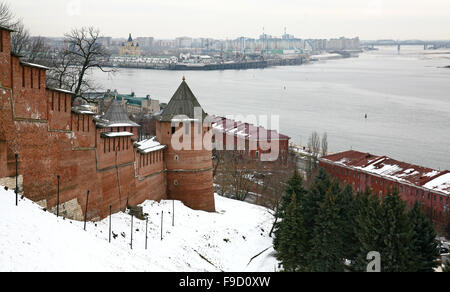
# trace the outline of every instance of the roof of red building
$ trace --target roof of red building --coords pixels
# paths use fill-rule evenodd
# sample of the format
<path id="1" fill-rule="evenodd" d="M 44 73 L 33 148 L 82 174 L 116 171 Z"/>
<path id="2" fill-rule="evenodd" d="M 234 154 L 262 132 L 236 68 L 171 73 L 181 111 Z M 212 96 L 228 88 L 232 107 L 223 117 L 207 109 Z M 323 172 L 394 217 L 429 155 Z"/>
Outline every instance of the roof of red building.
<path id="1" fill-rule="evenodd" d="M 254 141 L 277 140 L 291 140 L 288 136 L 281 134 L 274 130 L 268 130 L 263 127 L 239 121 L 228 119 L 224 117 L 212 116 L 213 120 L 212 125 L 214 130 L 222 132 L 231 135 Z"/>
<path id="2" fill-rule="evenodd" d="M 327 156 L 321 158 L 321 161 L 326 162 L 330 162 L 350 168 L 381 176 L 389 179 L 411 184 L 432 190 L 441 192 L 447 195 L 450 195 L 450 170 L 442 171 L 403 162 L 384 156 L 378 156 L 370 154 L 351 150 Z"/>

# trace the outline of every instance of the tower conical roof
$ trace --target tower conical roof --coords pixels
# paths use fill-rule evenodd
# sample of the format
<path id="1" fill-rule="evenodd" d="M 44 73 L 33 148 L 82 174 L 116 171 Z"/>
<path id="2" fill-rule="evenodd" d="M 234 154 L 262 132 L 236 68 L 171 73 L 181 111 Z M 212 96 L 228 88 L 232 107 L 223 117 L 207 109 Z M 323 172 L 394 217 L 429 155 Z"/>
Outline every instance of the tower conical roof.
<path id="1" fill-rule="evenodd" d="M 181 84 L 162 113 L 158 117 L 159 121 L 167 122 L 171 122 L 173 118 L 179 115 L 183 115 L 188 117 L 190 119 L 194 119 L 199 117 L 195 117 L 195 108 L 200 108 L 202 113 L 202 121 L 206 118 L 207 114 L 205 113 L 197 99 L 194 95 L 189 87 L 186 82 L 184 78 Z"/>
<path id="2" fill-rule="evenodd" d="M 127 114 L 123 108 L 116 99 L 113 99 L 111 104 L 106 111 L 104 115 L 103 115 L 97 119 L 97 125 L 100 127 L 135 127 L 140 126 L 134 122 L 130 120 Z"/>
<path id="3" fill-rule="evenodd" d="M 129 35 L 128 42 L 133 42 L 133 40 L 131 34 L 131 32 Z"/>

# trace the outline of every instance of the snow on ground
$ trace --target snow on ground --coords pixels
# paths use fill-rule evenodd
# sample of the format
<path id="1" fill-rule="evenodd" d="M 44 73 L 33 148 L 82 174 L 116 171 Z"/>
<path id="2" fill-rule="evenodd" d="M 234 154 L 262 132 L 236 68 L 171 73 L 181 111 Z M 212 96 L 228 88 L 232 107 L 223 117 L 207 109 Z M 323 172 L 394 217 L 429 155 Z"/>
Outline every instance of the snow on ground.
<path id="1" fill-rule="evenodd" d="M 112 214 L 112 232 L 118 236 L 112 239 L 112 244 L 108 243 L 109 217 L 99 222 L 88 222 L 87 231 L 83 231 L 83 222 L 65 220 L 45 211 L 36 204 L 26 199 L 19 199 L 19 207 L 15 207 L 15 195 L 13 191 L 6 191 L 0 186 L 0 271 L 191 271 L 224 271 L 228 272 L 253 271 L 276 271 L 277 261 L 273 256 L 272 239 L 268 236 L 273 218 L 265 208 L 216 196 L 216 214 L 192 210 L 175 200 L 175 227 L 172 226 L 172 215 L 173 201 L 163 201 L 159 203 L 147 200 L 143 205 L 144 213 L 149 213 L 148 236 L 148 250 L 145 250 L 145 222 L 134 218 L 133 225 L 133 251 L 130 246 L 131 216 L 124 213 Z M 164 212 L 163 227 L 163 238 L 161 242 L 161 212 Z M 250 262 L 252 257 L 261 254 Z"/>

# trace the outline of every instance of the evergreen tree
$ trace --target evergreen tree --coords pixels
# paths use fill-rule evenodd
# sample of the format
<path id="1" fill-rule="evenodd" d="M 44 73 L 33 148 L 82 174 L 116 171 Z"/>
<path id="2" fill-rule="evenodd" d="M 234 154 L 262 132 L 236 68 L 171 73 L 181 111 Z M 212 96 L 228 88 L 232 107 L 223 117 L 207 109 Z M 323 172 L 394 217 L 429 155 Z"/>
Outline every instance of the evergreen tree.
<path id="1" fill-rule="evenodd" d="M 450 263 L 446 262 L 448 263 L 444 266 L 443 265 L 442 271 L 448 273 L 450 272 Z"/>
<path id="2" fill-rule="evenodd" d="M 282 196 L 280 204 L 277 210 L 277 214 L 278 218 L 283 218 L 285 212 L 286 212 L 287 208 L 290 204 L 292 199 L 292 195 L 295 194 L 298 202 L 300 202 L 298 198 L 303 196 L 306 192 L 306 191 L 303 186 L 303 180 L 300 174 L 296 168 L 295 169 L 291 177 L 287 182 L 284 195 Z"/>
<path id="3" fill-rule="evenodd" d="M 333 187 L 330 187 L 315 219 L 315 222 L 312 241 L 312 248 L 308 256 L 308 271 L 315 272 L 344 272 L 344 259 L 343 238 L 341 232 L 341 228 L 342 224 L 340 216 L 341 212 L 340 208 L 337 202 L 337 195 L 333 193 Z"/>
<path id="4" fill-rule="evenodd" d="M 296 168 L 292 176 L 289 180 L 288 180 L 284 195 L 282 196 L 280 204 L 275 215 L 276 217 L 276 221 L 274 225 L 274 246 L 275 250 L 278 250 L 280 235 L 280 230 L 281 222 L 277 221 L 280 219 L 283 220 L 285 216 L 286 211 L 288 207 L 291 203 L 293 196 L 294 195 L 296 199 L 296 203 L 299 204 L 299 203 L 306 192 L 303 186 L 303 180 L 300 174 Z"/>
<path id="5" fill-rule="evenodd" d="M 439 266 L 436 261 L 440 255 L 438 242 L 436 239 L 437 235 L 432 224 L 429 220 L 420 204 L 416 201 L 413 208 L 409 211 L 409 219 L 413 227 L 414 233 L 413 240 L 414 268 L 416 272 L 434 272 L 434 269 Z"/>
<path id="6" fill-rule="evenodd" d="M 315 219 L 318 213 L 322 203 L 324 202 L 326 194 L 329 189 L 331 185 L 330 179 L 328 175 L 322 167 L 306 195 L 303 197 L 302 204 L 303 215 L 305 226 L 307 229 L 308 238 L 312 240 L 313 227 L 315 223 Z"/>
<path id="7" fill-rule="evenodd" d="M 295 193 L 291 197 L 291 202 L 288 206 L 283 220 L 280 225 L 277 258 L 281 263 L 285 271 L 292 272 L 300 271 L 305 264 L 305 232 L 302 218 L 302 214 L 297 201 Z"/>
<path id="8" fill-rule="evenodd" d="M 357 206 L 355 196 L 352 187 L 348 184 L 341 193 L 340 191 L 337 201 L 340 211 L 339 215 L 341 219 L 341 233 L 343 244 L 344 252 L 344 258 L 353 262 L 355 261 L 359 251 L 359 242 L 357 238 L 355 233 L 355 229 L 357 213 Z"/>
<path id="9" fill-rule="evenodd" d="M 406 211 L 406 206 L 397 193 L 392 194 L 388 194 L 384 199 L 381 206 L 381 211 L 380 218 L 382 223 L 381 227 L 382 243 L 375 251 L 380 252 L 382 261 L 382 271 L 387 272 L 407 272 L 414 271 L 414 263 L 413 258 L 415 257 L 413 245 L 414 230 L 409 217 Z"/>
<path id="10" fill-rule="evenodd" d="M 357 215 L 355 219 L 355 228 L 354 230 L 359 243 L 359 249 L 353 269 L 354 271 L 365 272 L 368 264 L 367 257 L 368 253 L 372 251 L 381 251 L 380 249 L 383 241 L 381 217 L 381 203 L 377 196 L 374 196 L 368 189 L 363 193 L 358 195 L 355 200 L 355 206 Z"/>

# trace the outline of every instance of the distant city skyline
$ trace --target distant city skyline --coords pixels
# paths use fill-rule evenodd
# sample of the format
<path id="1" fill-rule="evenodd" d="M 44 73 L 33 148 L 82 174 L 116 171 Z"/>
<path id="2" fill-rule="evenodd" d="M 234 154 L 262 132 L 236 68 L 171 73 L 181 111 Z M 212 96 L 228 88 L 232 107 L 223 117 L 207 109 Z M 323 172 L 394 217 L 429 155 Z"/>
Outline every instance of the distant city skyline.
<path id="1" fill-rule="evenodd" d="M 363 40 L 388 39 L 401 39 L 446 40 L 450 39 L 450 2 L 446 0 L 330 0 L 300 1 L 290 0 L 232 0 L 224 1 L 202 0 L 179 1 L 173 0 L 97 0 L 93 1 L 81 0 L 42 0 L 38 1 L 20 0 L 8 0 L 9 4 L 17 17 L 22 19 L 32 35 L 51 36 L 55 37 L 62 36 L 73 28 L 84 26 L 93 26 L 99 28 L 104 36 L 110 36 L 116 38 L 126 38 L 130 32 L 135 37 L 151 36 L 160 39 L 171 39 L 182 36 L 197 38 L 233 39 L 242 36 L 256 38 L 264 32 L 270 35 L 281 36 L 287 27 L 287 33 L 300 38 L 318 38 L 359 37 Z"/>

